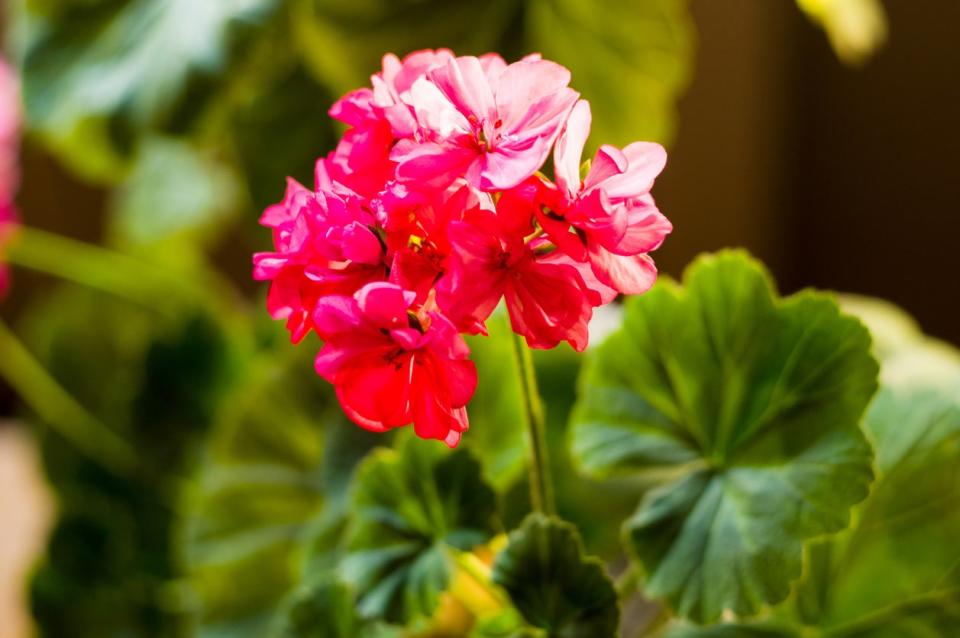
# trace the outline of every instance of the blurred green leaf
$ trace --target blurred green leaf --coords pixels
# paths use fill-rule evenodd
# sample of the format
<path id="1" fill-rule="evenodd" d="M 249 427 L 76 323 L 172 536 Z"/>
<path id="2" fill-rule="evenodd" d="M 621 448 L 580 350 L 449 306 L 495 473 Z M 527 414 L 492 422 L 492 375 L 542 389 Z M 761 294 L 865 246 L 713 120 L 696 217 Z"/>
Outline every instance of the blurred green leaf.
<path id="1" fill-rule="evenodd" d="M 482 54 L 493 50 L 510 59 L 535 51 L 572 69 L 574 86 L 592 103 L 594 116 L 594 143 L 626 144 L 639 139 L 671 142 L 674 133 L 675 101 L 688 82 L 693 58 L 693 29 L 686 0 L 638 0 L 631 2 L 572 0 L 497 0 L 467 10 L 456 0 L 366 0 L 347 4 L 333 0 L 299 0 L 295 30 L 305 55 L 316 75 L 340 94 L 366 84 L 370 75 L 380 69 L 380 57 L 389 51 L 402 55 L 416 49 L 450 47 L 460 54 Z"/>
<path id="2" fill-rule="evenodd" d="M 327 526 L 338 526 L 341 513 L 333 489 L 346 482 L 327 467 L 327 440 L 338 436 L 340 430 L 359 430 L 345 419 L 328 386 L 315 375 L 307 355 L 312 351 L 283 344 L 278 351 L 267 350 L 262 358 L 250 363 L 245 381 L 236 387 L 227 413 L 222 416 L 208 443 L 207 454 L 196 488 L 185 502 L 184 557 L 193 591 L 199 600 L 200 636 L 262 636 L 283 598 L 301 579 L 303 565 L 308 553 L 330 548 L 310 544 Z M 374 437 L 369 434 L 340 449 L 339 470 L 349 475 L 357 458 L 367 450 Z"/>
<path id="3" fill-rule="evenodd" d="M 471 356 L 477 367 L 479 382 L 475 393 L 468 406 L 471 428 L 463 439 L 463 444 L 475 452 L 483 467 L 485 479 L 499 490 L 503 490 L 518 480 L 524 473 L 527 452 L 526 419 L 520 396 L 519 379 L 512 343 L 512 333 L 507 316 L 499 311 L 487 321 L 489 336 L 468 337 Z"/>
<path id="4" fill-rule="evenodd" d="M 401 634 L 399 630 L 361 619 L 356 613 L 354 594 L 347 585 L 330 576 L 324 576 L 312 583 L 298 588 L 291 596 L 285 605 L 280 625 L 275 634 L 276 638 L 398 638 Z"/>
<path id="5" fill-rule="evenodd" d="M 295 12 L 294 32 L 305 59 L 316 75 L 339 94 L 367 85 L 371 74 L 380 70 L 382 55 L 391 52 L 402 55 L 418 49 L 449 47 L 462 55 L 501 50 L 500 39 L 518 17 L 521 3 L 516 0 L 490 0 L 481 6 L 469 7 L 456 0 L 364 0 L 346 3 L 335 0 L 294 0 Z"/>
<path id="6" fill-rule="evenodd" d="M 675 130 L 675 103 L 681 91 L 686 87 L 691 73 L 694 33 L 687 0 L 636 0 L 629 2 L 614 0 L 532 0 L 526 7 L 525 30 L 528 50 L 541 52 L 546 58 L 557 61 L 570 69 L 573 77 L 572 84 L 591 104 L 593 113 L 592 146 L 604 143 L 622 146 L 637 140 L 652 140 L 667 144 L 672 141 Z"/>
<path id="7" fill-rule="evenodd" d="M 716 620 L 726 610 L 745 616 L 787 597 L 790 582 L 800 575 L 803 541 L 845 528 L 851 506 L 865 498 L 871 478 L 871 453 L 857 424 L 876 387 L 877 366 L 869 352 L 870 336 L 857 320 L 841 315 L 832 299 L 810 292 L 778 300 L 763 268 L 740 252 L 727 252 L 699 259 L 686 272 L 683 289 L 664 283 L 648 294 L 628 301 L 624 327 L 591 353 L 581 379 L 579 402 L 574 414 L 573 457 L 591 475 L 644 472 L 656 468 L 670 470 L 671 479 L 647 494 L 625 527 L 630 546 L 648 574 L 646 593 L 668 599 L 680 615 L 700 622 Z"/>
<path id="8" fill-rule="evenodd" d="M 211 419 L 228 376 L 227 367 L 232 346 L 224 340 L 221 330 L 205 315 L 188 311 L 177 319 L 124 303 L 108 295 L 78 288 L 61 288 L 24 315 L 24 333 L 33 351 L 64 388 L 141 453 L 135 474 L 121 478 L 103 470 L 50 430 L 41 429 L 44 465 L 58 498 L 60 514 L 45 557 L 31 582 L 31 605 L 42 635 L 76 637 L 172 636 L 185 629 L 185 618 L 169 603 L 167 584 L 178 575 L 172 544 L 173 519 L 170 504 L 195 447 Z"/>
<path id="9" fill-rule="evenodd" d="M 353 497 L 350 508 L 353 518 L 348 537 L 348 552 L 341 565 L 346 580 L 355 586 L 359 594 L 359 610 L 362 616 L 405 624 L 429 617 L 449 583 L 454 565 L 449 553 L 469 550 L 489 540 L 497 530 L 495 493 L 482 479 L 480 464 L 464 449 L 449 451 L 437 442 L 403 437 L 399 449 L 380 449 L 365 459 L 357 471 Z"/>
<path id="10" fill-rule="evenodd" d="M 292 176 L 305 185 L 313 185 L 315 161 L 336 144 L 333 121 L 325 115 L 335 97 L 312 77 L 290 49 L 290 42 L 280 46 L 274 41 L 268 39 L 271 48 L 249 64 L 247 71 L 255 80 L 252 86 L 235 97 L 228 118 L 240 169 L 255 207 L 258 211 L 282 198 L 286 176 Z"/>
<path id="11" fill-rule="evenodd" d="M 799 6 L 808 17 L 824 29 L 837 56 L 846 64 L 854 66 L 865 64 L 885 43 L 888 36 L 888 19 L 881 0 L 796 0 Z"/>
<path id="12" fill-rule="evenodd" d="M 134 147 L 131 138 L 143 130 L 170 125 L 179 111 L 197 112 L 198 88 L 203 79 L 209 80 L 229 67 L 232 55 L 243 47 L 245 38 L 279 6 L 278 0 L 225 0 L 201 4 L 190 0 L 129 0 L 122 2 L 27 3 L 22 13 L 24 99 L 30 127 L 56 139 L 66 161 L 81 170 L 88 166 L 84 156 L 99 149 L 63 143 L 76 137 L 74 131 L 102 120 L 111 146 L 122 154 Z M 111 180 L 122 176 L 108 173 L 96 177 Z"/>
<path id="13" fill-rule="evenodd" d="M 529 623 L 546 631 L 548 635 L 560 638 L 596 638 L 613 637 L 618 633 L 619 609 L 616 592 L 599 559 L 585 557 L 579 534 L 575 527 L 558 519 L 534 514 L 527 518 L 519 529 L 511 533 L 507 547 L 497 556 L 493 571 L 493 581 L 506 590 L 517 608 Z"/>
<path id="14" fill-rule="evenodd" d="M 115 193 L 113 203 L 113 233 L 125 242 L 149 243 L 192 231 L 205 230 L 210 231 L 222 226 L 225 217 L 237 209 L 240 186 L 236 177 L 223 163 L 180 139 L 168 137 L 149 136 L 138 147 L 136 160 L 129 176 Z"/>

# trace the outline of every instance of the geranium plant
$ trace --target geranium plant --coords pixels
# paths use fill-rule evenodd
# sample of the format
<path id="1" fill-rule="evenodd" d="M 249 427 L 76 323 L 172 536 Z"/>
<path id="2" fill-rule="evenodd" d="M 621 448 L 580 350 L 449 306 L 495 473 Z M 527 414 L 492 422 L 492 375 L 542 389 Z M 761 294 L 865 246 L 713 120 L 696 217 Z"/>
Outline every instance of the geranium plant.
<path id="1" fill-rule="evenodd" d="M 770 608 L 818 584 L 795 585 L 804 572 L 804 552 L 822 552 L 823 539 L 850 527 L 853 509 L 867 498 L 876 473 L 862 419 L 878 384 L 869 331 L 825 295 L 808 292 L 780 300 L 762 269 L 741 253 L 706 257 L 690 268 L 682 287 L 666 283 L 648 293 L 657 275 L 651 255 L 672 229 L 649 193 L 667 158 L 659 144 L 603 145 L 581 166 L 591 122 L 590 105 L 571 88 L 569 71 L 536 55 L 509 64 L 495 54 L 460 57 L 441 49 L 385 58 L 371 85 L 337 101 L 329 113 L 349 126 L 335 151 L 318 161 L 312 190 L 290 180 L 284 201 L 267 209 L 260 222 L 273 230 L 275 251 L 254 256 L 256 278 L 271 281 L 267 305 L 273 318 L 285 320 L 294 343 L 313 332 L 322 339 L 315 371 L 332 384 L 343 414 L 362 428 L 380 433 L 411 424 L 416 436 L 365 458 L 353 478 L 348 507 L 321 507 L 327 518 L 311 552 L 319 551 L 272 623 L 284 635 L 615 636 L 621 605 L 641 582 L 644 596 L 662 601 L 663 608 L 698 625 L 761 617 L 757 626 L 727 625 L 706 629 L 654 621 L 647 629 L 681 635 L 754 632 L 803 633 L 822 621 Z M 586 555 L 577 528 L 557 517 L 544 411 L 530 349 L 551 349 L 566 341 L 578 353 L 587 349 L 592 310 L 626 293 L 622 328 L 588 353 L 571 419 L 570 453 L 575 469 L 599 481 L 623 475 L 650 481 L 635 512 L 621 521 L 627 563 L 616 587 L 604 562 Z M 526 428 L 531 513 L 506 536 L 496 493 L 484 475 L 485 445 L 477 462 L 469 452 L 445 453 L 431 438 L 455 447 L 472 436 L 468 414 L 475 389 L 492 382 L 502 391 L 507 367 L 523 410 L 506 428 Z M 486 335 L 501 311 L 509 325 L 514 362 L 478 373 L 463 335 Z M 542 169 L 552 155 L 553 181 Z"/>
<path id="2" fill-rule="evenodd" d="M 0 155 L 0 298 L 8 286 L 7 261 L 69 281 L 24 313 L 16 332 L 0 322 L 0 372 L 31 410 L 60 509 L 47 554 L 32 576 L 31 601 L 41 635 L 236 638 L 754 637 L 761 638 L 951 636 L 960 620 L 960 354 L 924 336 L 904 313 L 879 301 L 808 290 L 782 297 L 763 265 L 739 250 L 697 257 L 678 281 L 659 276 L 652 256 L 674 229 L 651 195 L 668 158 L 661 144 L 627 138 L 630 131 L 669 143 L 671 102 L 685 80 L 689 41 L 683 3 L 492 3 L 483 20 L 432 1 L 398 16 L 393 4 L 251 0 L 197 12 L 194 2 L 26 3 L 26 120 L 65 161 L 93 179 L 122 184 L 111 199 L 110 248 L 83 244 L 21 224 L 13 206 L 17 141 L 16 83 L 0 72 Z M 210 228 L 221 234 L 225 209 L 242 199 L 262 210 L 253 273 L 260 296 L 254 303 L 206 262 Z M 417 25 L 411 15 L 461 36 L 472 51 L 495 48 L 524 34 L 515 55 L 458 56 L 445 48 L 384 57 L 368 85 L 332 99 L 368 71 L 369 48 L 405 47 Z M 843 2 L 800 2 L 811 17 L 827 25 L 837 51 L 859 62 L 882 40 L 885 22 L 874 18 L 872 37 L 852 42 Z M 642 119 L 618 115 L 644 103 Z"/>

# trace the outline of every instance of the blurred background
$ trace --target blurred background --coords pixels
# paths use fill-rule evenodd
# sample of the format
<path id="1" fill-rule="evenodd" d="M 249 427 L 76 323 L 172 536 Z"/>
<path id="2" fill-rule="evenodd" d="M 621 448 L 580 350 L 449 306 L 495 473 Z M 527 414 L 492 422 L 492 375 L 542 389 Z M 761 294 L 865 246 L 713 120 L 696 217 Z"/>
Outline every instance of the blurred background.
<path id="1" fill-rule="evenodd" d="M 0 381 L 0 461 L 0 516 L 16 524 L 0 530 L 0 598 L 0 638 L 25 636 L 30 608 L 47 636 L 88 636 L 76 628 L 107 609 L 125 609 L 113 635 L 179 635 L 160 620 L 172 594 L 153 586 L 178 575 L 169 537 L 173 514 L 157 504 L 174 489 L 160 477 L 187 472 L 222 395 L 239 374 L 230 335 L 236 324 L 256 324 L 250 339 L 259 346 L 276 337 L 260 320 L 263 289 L 250 280 L 250 254 L 269 245 L 269 234 L 255 224 L 261 208 L 280 198 L 287 173 L 308 183 L 315 158 L 331 150 L 338 134 L 325 112 L 337 95 L 364 84 L 384 52 L 448 46 L 461 53 L 501 52 L 508 60 L 535 50 L 572 68 L 574 85 L 595 105 L 593 143 L 653 139 L 667 144 L 671 159 L 653 194 L 676 228 L 656 257 L 662 272 L 677 278 L 696 253 L 743 245 L 768 265 L 784 293 L 811 286 L 883 297 L 907 309 L 929 334 L 960 344 L 960 174 L 960 3 L 950 1 L 792 0 L 492 0 L 481 5 L 450 0 L 26 0 L 6 6 L 7 54 L 21 74 L 24 118 L 17 205 L 24 225 L 131 255 L 189 288 L 213 281 L 239 300 L 226 318 L 207 308 L 166 314 L 164 308 L 178 305 L 158 283 L 135 308 L 64 286 L 51 272 L 82 279 L 83 249 L 40 234 L 14 258 L 14 285 L 0 313 L 36 359 L 71 396 L 138 448 L 152 451 L 138 482 L 127 484 L 83 463 L 57 435 L 43 438 L 41 459 L 13 420 L 49 420 L 70 410 L 24 405 L 10 384 Z M 99 587 L 69 574 L 89 574 L 96 563 L 102 582 L 94 603 L 77 604 L 77 593 Z M 122 272 L 96 273 L 105 288 L 131 286 Z M 54 529 L 41 568 L 30 557 L 43 550 L 44 527 Z M 129 547 L 112 547 L 118 526 L 131 529 Z M 49 255 L 61 248 L 77 260 L 51 265 Z M 101 524 L 100 510 L 109 511 L 110 525 Z"/>

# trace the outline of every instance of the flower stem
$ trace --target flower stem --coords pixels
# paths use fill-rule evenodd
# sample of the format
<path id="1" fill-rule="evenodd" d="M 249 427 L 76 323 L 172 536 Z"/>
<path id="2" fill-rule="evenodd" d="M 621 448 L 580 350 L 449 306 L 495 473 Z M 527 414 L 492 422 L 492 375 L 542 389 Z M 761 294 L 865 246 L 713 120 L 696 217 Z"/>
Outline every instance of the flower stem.
<path id="1" fill-rule="evenodd" d="M 536 375 L 532 355 L 522 336 L 513 334 L 513 343 L 520 380 L 521 395 L 524 405 L 529 435 L 530 453 L 528 468 L 531 496 L 531 506 L 534 511 L 549 515 L 555 512 L 546 438 L 545 416 L 541 398 L 537 386 Z"/>
<path id="2" fill-rule="evenodd" d="M 0 322 L 0 374 L 27 404 L 50 426 L 87 456 L 112 471 L 124 476 L 129 474 L 136 465 L 136 455 L 128 444 L 76 401 L 36 360 L 4 323 Z"/>

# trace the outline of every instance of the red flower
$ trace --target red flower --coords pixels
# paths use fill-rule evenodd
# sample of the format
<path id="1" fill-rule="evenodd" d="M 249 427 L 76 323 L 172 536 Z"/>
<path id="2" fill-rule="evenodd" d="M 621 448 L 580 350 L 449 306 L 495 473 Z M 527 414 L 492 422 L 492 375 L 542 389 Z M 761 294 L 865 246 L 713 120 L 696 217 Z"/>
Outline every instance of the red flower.
<path id="1" fill-rule="evenodd" d="M 272 317 L 284 319 L 295 343 L 312 330 L 326 341 L 316 361 L 317 372 L 333 383 L 346 413 L 363 427 L 380 431 L 413 423 L 416 434 L 455 445 L 468 424 L 465 407 L 476 386 L 476 373 L 460 333 L 486 333 L 484 322 L 503 299 L 514 330 L 534 348 L 551 348 L 565 340 L 578 350 L 586 349 L 593 308 L 611 301 L 619 293 L 642 293 L 653 283 L 657 273 L 649 254 L 671 229 L 648 192 L 666 160 L 660 145 L 638 142 L 621 150 L 602 145 L 584 179 L 580 179 L 580 159 L 590 125 L 589 107 L 569 85 L 569 71 L 534 54 L 510 65 L 497 54 L 458 58 L 449 50 L 422 50 L 400 59 L 389 53 L 369 86 L 350 92 L 332 106 L 328 114 L 348 126 L 334 151 L 316 162 L 313 191 L 290 179 L 284 201 L 266 209 L 260 222 L 273 230 L 274 251 L 254 255 L 254 277 L 271 282 L 267 305 Z M 556 185 L 538 172 L 553 150 Z"/>
<path id="2" fill-rule="evenodd" d="M 455 447 L 469 424 L 465 407 L 473 394 L 477 383 L 476 369 L 468 358 L 469 350 L 454 326 L 442 314 L 431 312 L 419 317 L 408 310 L 414 301 L 414 294 L 390 283 L 371 283 L 360 289 L 353 297 L 329 296 L 319 302 L 315 315 L 317 330 L 325 342 L 316 360 L 316 371 L 335 386 L 338 398 L 346 414 L 359 425 L 372 431 L 383 431 L 412 423 L 419 437 L 442 440 L 451 447 Z"/>
<path id="3" fill-rule="evenodd" d="M 458 182 L 445 191 L 437 192 L 410 190 L 397 183 L 380 201 L 383 207 L 388 251 L 392 254 L 390 280 L 405 289 L 416 292 L 418 303 L 428 303 L 432 291 L 446 271 L 451 250 L 448 234 L 451 223 L 462 219 L 465 211 L 473 208 L 482 207 L 493 210 L 493 203 L 489 195 L 475 190 L 464 182 Z"/>
<path id="4" fill-rule="evenodd" d="M 504 297 L 514 331 L 524 336 L 532 348 L 551 348 L 565 340 L 581 352 L 587 345 L 587 324 L 592 314 L 592 306 L 601 304 L 601 294 L 587 286 L 579 270 L 569 258 L 554 251 L 533 225 L 534 211 L 531 198 L 536 187 L 530 184 L 503 194 L 494 213 L 477 208 L 467 212 L 461 222 L 451 223 L 448 232 L 452 250 L 450 270 L 438 287 L 438 300 L 441 308 L 466 331 L 483 332 L 483 323 Z"/>

